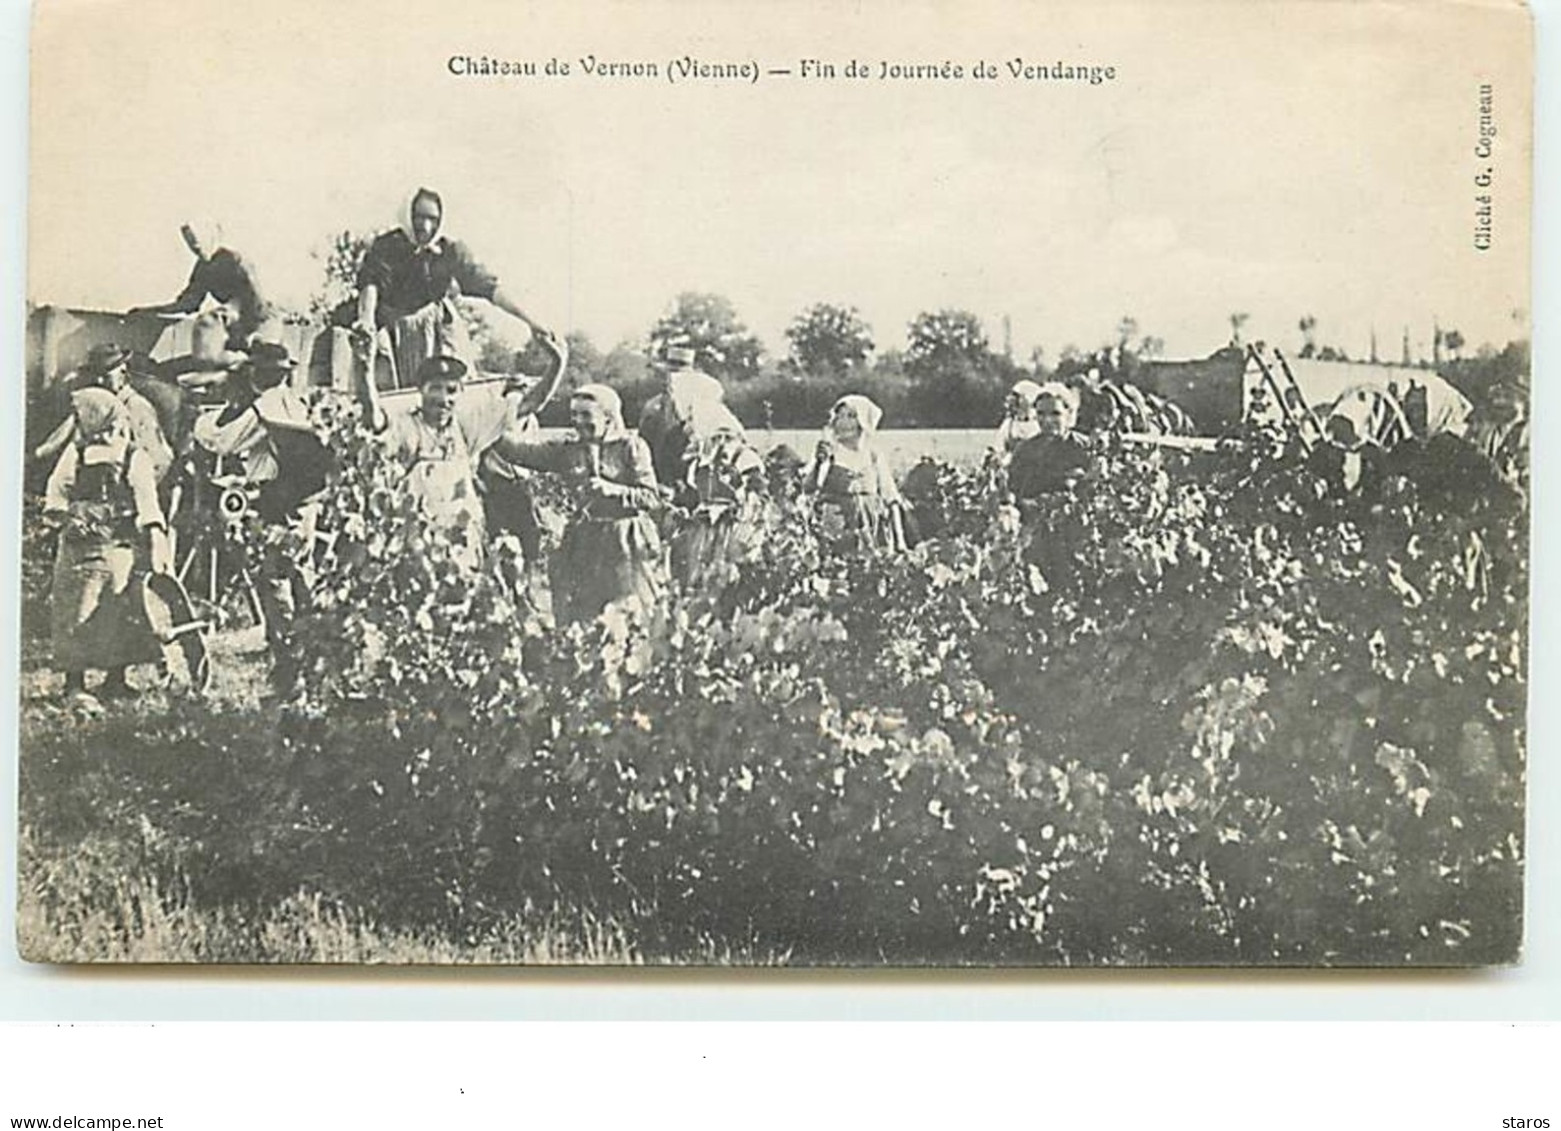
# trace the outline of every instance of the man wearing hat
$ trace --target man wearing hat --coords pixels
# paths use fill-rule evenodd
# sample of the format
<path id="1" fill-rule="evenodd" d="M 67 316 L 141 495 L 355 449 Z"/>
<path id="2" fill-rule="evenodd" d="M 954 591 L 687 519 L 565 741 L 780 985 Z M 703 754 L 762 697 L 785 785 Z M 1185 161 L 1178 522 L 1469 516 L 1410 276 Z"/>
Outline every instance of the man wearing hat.
<path id="1" fill-rule="evenodd" d="M 114 395 L 120 402 L 122 415 L 132 442 L 146 453 L 156 478 L 160 483 L 173 463 L 173 452 L 165 436 L 156 407 L 132 386 L 129 371 L 130 353 L 114 343 L 102 343 L 91 348 L 86 359 L 78 369 L 73 385 L 74 389 L 101 388 Z M 75 437 L 75 417 L 68 417 L 34 451 L 35 458 L 52 459 Z"/>
<path id="2" fill-rule="evenodd" d="M 296 364 L 283 344 L 256 343 L 229 383 L 230 400 L 219 413 L 198 418 L 193 431 L 196 443 L 206 451 L 238 462 L 240 485 L 255 496 L 255 511 L 268 529 L 255 574 L 273 662 L 273 680 L 280 689 L 289 689 L 297 680 L 291 629 L 299 608 L 308 605 L 317 508 L 311 500 L 325 488 L 331 465 L 330 453 L 312 425 L 306 401 L 288 384 Z"/>
<path id="3" fill-rule="evenodd" d="M 230 399 L 219 413 L 198 418 L 194 428 L 195 441 L 208 452 L 238 460 L 244 480 L 259 492 L 257 509 L 268 522 L 286 521 L 306 498 L 324 488 L 327 466 L 324 447 L 312 425 L 306 401 L 287 384 L 296 364 L 285 345 L 257 342 L 230 386 Z"/>
<path id="4" fill-rule="evenodd" d="M 662 349 L 654 364 L 664 377 L 662 391 L 645 403 L 636 429 L 649 446 L 658 482 L 665 485 L 683 483 L 685 470 L 684 457 L 689 445 L 688 421 L 682 407 L 684 399 L 676 395 L 679 384 L 715 381 L 695 368 L 696 351 L 688 345 L 669 345 Z"/>
<path id="5" fill-rule="evenodd" d="M 382 436 L 393 458 L 406 470 L 405 486 L 433 525 L 449 534 L 456 559 L 470 569 L 480 565 L 486 529 L 485 514 L 475 475 L 480 458 L 509 432 L 521 430 L 524 417 L 536 411 L 535 399 L 554 388 L 565 363 L 565 347 L 544 330 L 539 338 L 555 357 L 552 379 L 541 383 L 542 392 L 511 387 L 466 390 L 467 364 L 459 358 L 442 354 L 423 361 L 417 372 L 419 399 L 411 408 L 384 408 L 375 381 L 361 373 L 359 394 L 365 404 L 365 417 Z"/>

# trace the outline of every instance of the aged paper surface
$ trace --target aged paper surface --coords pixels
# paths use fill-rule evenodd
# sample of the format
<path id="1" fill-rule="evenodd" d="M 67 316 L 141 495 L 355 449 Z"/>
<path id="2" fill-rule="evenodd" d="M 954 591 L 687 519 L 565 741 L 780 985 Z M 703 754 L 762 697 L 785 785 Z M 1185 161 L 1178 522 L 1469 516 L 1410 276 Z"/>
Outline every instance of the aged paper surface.
<path id="1" fill-rule="evenodd" d="M 1522 940 L 1531 73 L 1528 13 L 1509 4 L 731 5 L 268 5 L 239 14 L 188 2 L 39 4 L 33 31 L 19 917 L 24 955 L 42 961 L 1471 965 L 1516 962 Z M 425 359 L 456 355 L 448 420 Z"/>

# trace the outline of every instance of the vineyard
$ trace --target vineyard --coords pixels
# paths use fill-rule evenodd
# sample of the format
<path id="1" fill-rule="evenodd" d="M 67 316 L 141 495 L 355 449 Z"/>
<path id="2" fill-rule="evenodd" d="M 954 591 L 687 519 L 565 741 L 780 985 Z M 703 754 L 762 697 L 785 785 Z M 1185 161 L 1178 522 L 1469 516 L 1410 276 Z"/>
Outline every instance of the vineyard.
<path id="1" fill-rule="evenodd" d="M 1371 487 L 1347 491 L 1261 434 L 1220 452 L 1185 454 L 1093 439 L 1093 470 L 1076 491 L 1016 510 L 989 469 L 925 460 L 904 481 L 921 540 L 905 555 L 838 559 L 821 553 L 794 483 L 775 476 L 762 529 L 718 593 L 677 593 L 656 609 L 555 630 L 532 602 L 512 549 L 500 541 L 474 583 L 394 496 L 376 449 L 343 426 L 326 524 L 337 532 L 309 613 L 296 627 L 303 689 L 279 703 L 237 689 L 205 699 L 150 696 L 139 706 L 82 720 L 37 697 L 23 704 L 23 903 L 35 911 L 31 958 L 73 953 L 89 923 L 131 952 L 149 920 L 223 921 L 237 943 L 180 943 L 182 957 L 274 961 L 297 955 L 276 923 L 306 907 L 424 941 L 440 960 L 610 961 L 623 951 L 493 949 L 489 941 L 540 917 L 628 925 L 636 954 L 664 960 L 865 964 L 1467 964 L 1515 961 L 1522 942 L 1527 502 L 1458 441 L 1402 444 Z M 41 667 L 49 548 L 32 535 L 24 547 L 26 666 Z M 82 895 L 72 911 L 50 893 L 73 869 Z"/>

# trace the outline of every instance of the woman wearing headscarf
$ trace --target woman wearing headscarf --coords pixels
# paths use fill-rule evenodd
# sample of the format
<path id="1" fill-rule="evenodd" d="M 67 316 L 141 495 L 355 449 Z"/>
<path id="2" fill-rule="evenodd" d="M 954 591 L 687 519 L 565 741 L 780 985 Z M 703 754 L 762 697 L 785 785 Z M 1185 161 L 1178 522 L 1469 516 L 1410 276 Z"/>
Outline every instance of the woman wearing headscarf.
<path id="1" fill-rule="evenodd" d="M 684 422 L 686 439 L 682 471 L 674 493 L 687 515 L 670 542 L 673 575 L 685 588 L 719 587 L 736 568 L 736 564 L 750 546 L 758 511 L 765 494 L 765 461 L 747 440 L 744 426 L 724 403 L 724 390 L 717 378 L 691 371 L 672 376 L 667 395 L 678 418 Z"/>
<path id="2" fill-rule="evenodd" d="M 996 432 L 990 449 L 1005 461 L 1020 443 L 1038 434 L 1040 427 L 1035 415 L 1035 404 L 1042 391 L 1042 386 L 1034 381 L 1026 379 L 1018 382 L 1013 386 L 1005 400 L 1005 415 Z"/>
<path id="3" fill-rule="evenodd" d="M 1018 500 L 1032 500 L 1071 489 L 1087 472 L 1090 462 L 1089 450 L 1075 430 L 1080 404 L 1079 394 L 1073 389 L 1059 382 L 1047 382 L 1041 389 L 1034 403 L 1034 414 L 1038 427 L 1037 433 L 1019 444 L 1014 450 L 1008 470 L 1010 489 Z"/>
<path id="4" fill-rule="evenodd" d="M 360 341 L 388 350 L 400 383 L 414 380 L 423 362 L 435 356 L 454 356 L 471 363 L 470 337 L 454 300 L 461 296 L 481 298 L 525 323 L 536 335 L 544 332 L 503 289 L 496 275 L 475 259 L 465 244 L 443 234 L 443 203 L 440 194 L 422 187 L 411 198 L 403 225 L 374 238 L 359 269 L 357 301 L 336 312 L 339 324 L 351 323 Z"/>
<path id="5" fill-rule="evenodd" d="M 98 695 L 115 698 L 131 694 L 126 678 L 127 665 L 160 661 L 163 653 L 146 620 L 138 588 L 131 585 L 143 540 L 153 571 L 169 573 L 172 561 L 166 520 L 158 500 L 152 459 L 133 442 L 121 402 L 107 390 L 91 387 L 72 394 L 75 437 L 64 449 L 49 479 L 45 494 L 45 515 L 62 525 L 51 592 L 51 623 L 55 660 L 66 675 L 66 693 L 81 698 L 87 707 L 96 703 L 86 692 L 85 676 L 89 668 L 107 670 Z"/>
<path id="6" fill-rule="evenodd" d="M 552 568 L 554 615 L 560 623 L 592 619 L 611 605 L 626 601 L 647 605 L 656 602 L 663 590 L 662 545 L 654 516 L 663 504 L 646 442 L 625 428 L 619 395 L 607 385 L 589 384 L 573 390 L 568 406 L 574 438 L 566 440 L 539 440 L 511 433 L 496 444 L 496 452 L 515 465 L 560 474 L 580 488 L 581 506 L 566 529 Z"/>
<path id="7" fill-rule="evenodd" d="M 807 477 L 808 486 L 816 493 L 816 515 L 821 539 L 844 552 L 905 549 L 905 540 L 900 518 L 901 496 L 887 462 L 874 441 L 883 411 L 866 396 L 852 394 L 841 397 L 834 405 Z"/>
<path id="8" fill-rule="evenodd" d="M 181 226 L 181 235 L 195 259 L 188 281 L 178 296 L 168 303 L 131 310 L 131 314 L 197 314 L 208 296 L 218 305 L 202 316 L 196 327 L 196 357 L 233 366 L 243 361 L 243 354 L 275 313 L 264 296 L 251 264 L 238 253 L 224 246 L 221 226 L 212 220 L 191 221 Z"/>

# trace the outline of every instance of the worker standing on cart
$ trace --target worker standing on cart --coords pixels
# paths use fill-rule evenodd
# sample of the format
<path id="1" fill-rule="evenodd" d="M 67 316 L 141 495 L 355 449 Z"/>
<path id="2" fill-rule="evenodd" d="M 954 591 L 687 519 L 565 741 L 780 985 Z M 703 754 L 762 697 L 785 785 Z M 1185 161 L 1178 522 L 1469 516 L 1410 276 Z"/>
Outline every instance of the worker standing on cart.
<path id="1" fill-rule="evenodd" d="M 188 222 L 181 227 L 181 235 L 196 261 L 184 289 L 171 302 L 131 309 L 130 314 L 196 315 L 194 356 L 229 370 L 241 365 L 251 344 L 267 334 L 275 313 L 263 293 L 252 265 L 242 256 L 222 244 L 222 229 L 216 222 Z M 209 297 L 216 305 L 202 313 L 202 306 Z"/>
<path id="2" fill-rule="evenodd" d="M 337 310 L 337 324 L 350 323 L 360 344 L 369 349 L 371 372 L 374 358 L 383 348 L 393 361 L 398 386 L 415 382 L 424 362 L 433 357 L 457 357 L 470 367 L 472 360 L 469 336 L 455 301 L 460 296 L 482 298 L 526 324 L 535 335 L 546 333 L 505 291 L 494 274 L 476 260 L 464 244 L 443 234 L 443 201 L 438 193 L 423 187 L 412 196 L 405 225 L 377 236 L 366 252 L 358 277 L 358 300 Z"/>

